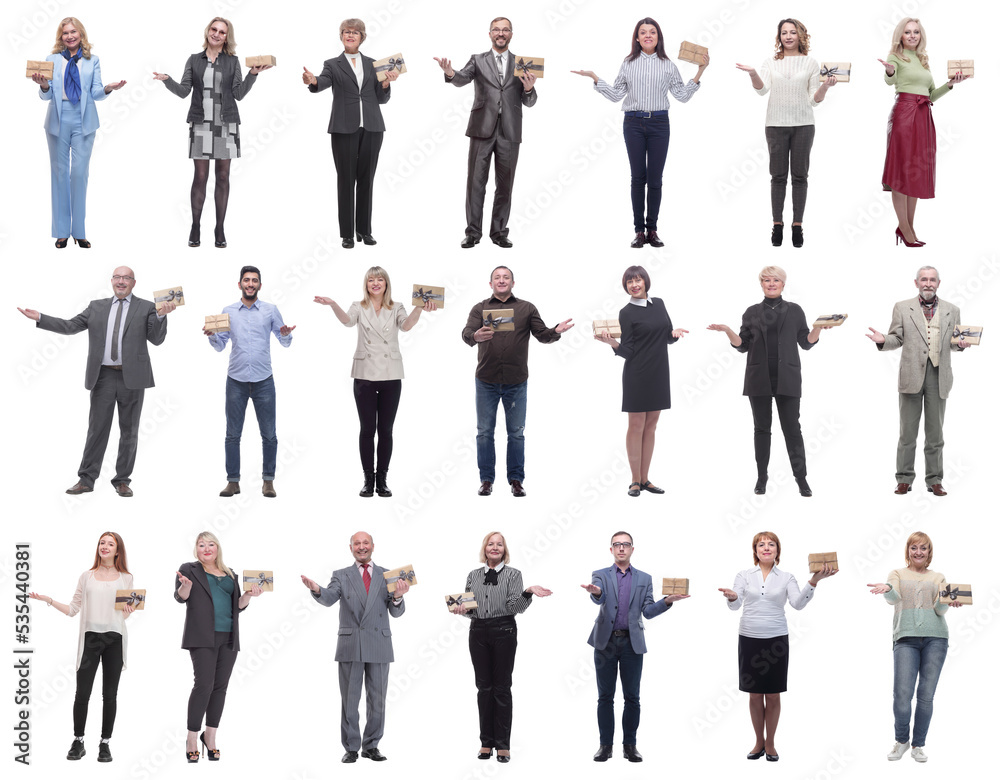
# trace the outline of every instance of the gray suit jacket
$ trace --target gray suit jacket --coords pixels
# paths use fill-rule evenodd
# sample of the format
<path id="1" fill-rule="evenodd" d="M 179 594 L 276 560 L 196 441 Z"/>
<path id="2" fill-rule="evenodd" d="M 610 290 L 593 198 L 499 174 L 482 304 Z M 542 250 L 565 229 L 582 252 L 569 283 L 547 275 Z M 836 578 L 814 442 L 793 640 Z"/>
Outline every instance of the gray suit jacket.
<path id="1" fill-rule="evenodd" d="M 879 350 L 892 350 L 902 348 L 897 392 L 911 394 L 920 393 L 923 386 L 929 350 L 926 321 L 917 297 L 895 303 L 889 331 L 885 334 L 885 343 L 876 345 Z M 958 345 L 952 345 L 950 341 L 954 328 L 962 322 L 959 307 L 939 299 L 938 312 L 940 331 L 939 370 L 939 396 L 946 400 L 953 384 L 953 376 L 951 364 L 951 352 L 959 350 Z"/>
<path id="2" fill-rule="evenodd" d="M 494 50 L 473 55 L 465 67 L 455 71 L 454 77 L 444 79 L 456 86 L 463 86 L 471 82 L 475 82 L 475 97 L 466 133 L 467 137 L 488 138 L 493 134 L 499 115 L 503 124 L 503 136 L 517 143 L 521 143 L 522 105 L 530 107 L 537 102 L 537 87 L 525 93 L 521 80 L 513 74 L 515 57 L 512 53 L 507 52 L 508 59 L 505 68 L 505 79 L 500 83 Z M 502 114 L 499 109 L 502 101 Z"/>
<path id="3" fill-rule="evenodd" d="M 154 386 L 147 341 L 155 345 L 163 344 L 167 329 L 167 317 L 158 318 L 154 303 L 133 295 L 125 321 L 121 345 L 122 369 L 125 386 L 132 390 L 148 388 Z M 114 297 L 91 301 L 85 310 L 72 319 L 67 320 L 41 314 L 36 327 L 53 332 L 70 335 L 86 330 L 89 334 L 89 348 L 85 378 L 85 388 L 90 391 L 95 386 L 101 368 L 107 334 L 109 316 Z"/>
<path id="4" fill-rule="evenodd" d="M 329 585 L 313 596 L 322 606 L 330 606 L 340 601 L 340 618 L 335 660 L 341 662 L 389 663 L 394 660 L 388 616 L 399 617 L 405 610 L 405 602 L 395 605 L 382 575 L 387 570 L 377 565 L 373 565 L 370 589 L 366 595 L 362 578 L 357 566 L 352 563 L 349 567 L 333 571 Z"/>
<path id="5" fill-rule="evenodd" d="M 309 91 L 315 93 L 333 87 L 333 102 L 328 129 L 329 133 L 352 133 L 357 131 L 363 114 L 363 125 L 366 132 L 385 132 L 385 127 L 379 105 L 385 103 L 391 98 L 391 85 L 384 89 L 376 76 L 372 58 L 361 54 L 363 75 L 360 92 L 354 70 L 345 53 L 324 62 L 323 70 L 317 78 L 317 84 L 308 86 Z"/>
<path id="6" fill-rule="evenodd" d="M 647 650 L 644 635 L 643 617 L 651 619 L 667 611 L 673 605 L 663 600 L 654 601 L 651 576 L 632 566 L 632 579 L 628 613 L 629 634 L 632 647 L 637 654 L 644 654 Z M 610 640 L 618 608 L 617 566 L 613 564 L 610 568 L 593 571 L 592 582 L 603 590 L 600 596 L 591 595 L 591 600 L 601 608 L 587 643 L 599 650 L 606 648 Z"/>

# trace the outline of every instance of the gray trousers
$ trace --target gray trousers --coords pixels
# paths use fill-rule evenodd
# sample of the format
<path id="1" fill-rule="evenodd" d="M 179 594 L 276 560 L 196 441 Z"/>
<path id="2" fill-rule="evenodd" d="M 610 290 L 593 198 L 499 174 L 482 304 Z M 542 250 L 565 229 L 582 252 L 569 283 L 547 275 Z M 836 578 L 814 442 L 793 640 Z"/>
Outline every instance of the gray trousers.
<path id="1" fill-rule="evenodd" d="M 78 475 L 81 483 L 93 487 L 99 475 L 108 443 L 116 405 L 118 412 L 120 434 L 115 476 L 112 480 L 112 485 L 129 484 L 134 465 L 137 450 L 140 416 L 144 398 L 144 389 L 130 389 L 125 386 L 122 371 L 102 366 L 95 385 L 91 391 L 91 402 L 87 438 Z"/>
<path id="2" fill-rule="evenodd" d="M 339 683 L 342 702 L 341 723 L 341 735 L 343 747 L 347 751 L 369 750 L 377 748 L 384 732 L 385 708 L 388 683 L 389 663 L 339 662 Z M 366 695 L 366 722 L 363 739 L 359 728 L 359 708 L 363 684 Z"/>
<path id="3" fill-rule="evenodd" d="M 940 397 L 938 371 L 928 360 L 926 368 L 924 382 L 921 393 L 899 393 L 900 429 L 896 462 L 896 479 L 898 483 L 912 484 L 915 480 L 915 463 L 916 443 L 922 411 L 924 415 L 924 428 L 925 482 L 927 486 L 943 483 L 943 426 L 947 401 Z"/>
<path id="4" fill-rule="evenodd" d="M 815 125 L 803 125 L 790 127 L 766 127 L 765 132 L 770 159 L 772 217 L 775 223 L 783 223 L 783 210 L 789 169 L 791 169 L 792 181 L 793 223 L 802 223 L 807 193 L 807 183 L 810 155 L 815 133 Z"/>
<path id="5" fill-rule="evenodd" d="M 507 139 L 502 132 L 502 121 L 499 117 L 493 133 L 489 138 L 470 138 L 466 201 L 467 222 L 466 235 L 478 239 L 482 236 L 483 215 L 486 187 L 488 182 L 491 157 L 493 158 L 495 187 L 490 232 L 490 237 L 495 240 L 508 234 L 507 224 L 510 214 L 513 182 L 517 164 L 520 144 Z"/>

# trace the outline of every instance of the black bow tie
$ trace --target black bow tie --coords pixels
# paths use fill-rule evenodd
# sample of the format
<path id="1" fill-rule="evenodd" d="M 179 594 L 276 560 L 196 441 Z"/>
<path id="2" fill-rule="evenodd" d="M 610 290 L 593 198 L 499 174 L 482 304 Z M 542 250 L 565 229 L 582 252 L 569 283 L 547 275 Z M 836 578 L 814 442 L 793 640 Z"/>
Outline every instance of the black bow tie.
<path id="1" fill-rule="evenodd" d="M 498 585 L 498 573 L 496 569 L 492 569 L 488 568 L 485 575 L 485 585 Z"/>

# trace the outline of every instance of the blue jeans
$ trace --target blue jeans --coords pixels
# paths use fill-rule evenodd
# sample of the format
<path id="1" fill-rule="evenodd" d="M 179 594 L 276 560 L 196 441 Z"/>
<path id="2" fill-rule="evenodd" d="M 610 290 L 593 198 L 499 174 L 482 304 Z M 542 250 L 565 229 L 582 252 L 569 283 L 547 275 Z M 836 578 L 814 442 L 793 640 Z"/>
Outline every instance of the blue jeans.
<path id="1" fill-rule="evenodd" d="M 277 443 L 275 424 L 275 390 L 272 375 L 263 380 L 258 382 L 241 382 L 227 376 L 226 395 L 226 413 L 227 425 L 225 445 L 227 480 L 233 482 L 240 481 L 240 444 L 248 399 L 253 401 L 262 440 L 263 452 L 263 480 L 269 481 L 275 478 Z"/>
<path id="2" fill-rule="evenodd" d="M 647 230 L 656 230 L 662 192 L 662 175 L 669 144 L 670 131 L 668 115 L 647 118 L 624 117 L 623 133 L 631 170 L 631 197 L 635 232 L 643 232 Z"/>
<path id="3" fill-rule="evenodd" d="M 602 651 L 595 648 L 594 655 L 598 693 L 597 717 L 600 735 L 600 745 L 613 745 L 615 725 L 614 712 L 614 700 L 619 669 L 625 703 L 622 720 L 623 737 L 622 744 L 635 745 L 640 716 L 640 690 L 643 656 L 634 652 L 629 636 L 616 637 L 612 635 L 607 646 Z"/>
<path id="4" fill-rule="evenodd" d="M 504 409 L 507 435 L 507 481 L 524 481 L 524 429 L 526 414 L 526 401 L 527 381 L 517 384 L 503 384 L 489 383 L 476 379 L 477 445 L 477 459 L 481 481 L 494 482 L 496 457 L 494 438 L 498 404 L 502 401 Z"/>
<path id="5" fill-rule="evenodd" d="M 898 743 L 909 742 L 909 726 L 912 701 L 915 689 L 917 702 L 913 727 L 912 746 L 924 746 L 927 732 L 933 711 L 933 697 L 948 649 L 948 639 L 935 637 L 904 637 L 895 642 L 893 648 L 894 669 L 893 706 L 895 738 Z"/>

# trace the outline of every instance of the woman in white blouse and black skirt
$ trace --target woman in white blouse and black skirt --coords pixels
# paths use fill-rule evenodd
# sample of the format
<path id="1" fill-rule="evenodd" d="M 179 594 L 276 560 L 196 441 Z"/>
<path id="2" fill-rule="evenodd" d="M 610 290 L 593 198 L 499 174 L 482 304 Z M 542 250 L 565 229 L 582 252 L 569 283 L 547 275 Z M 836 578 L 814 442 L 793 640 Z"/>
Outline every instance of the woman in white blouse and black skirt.
<path id="1" fill-rule="evenodd" d="M 786 690 L 789 651 L 788 630 L 784 612 L 786 602 L 799 611 L 810 601 L 820 580 L 836 574 L 838 570 L 825 565 L 822 570 L 813 574 L 804 589 L 800 589 L 794 576 L 778 569 L 781 547 L 778 537 L 773 532 L 760 532 L 754 536 L 752 546 L 755 567 L 737 573 L 733 589 L 720 588 L 732 611 L 743 608 L 739 630 L 739 689 L 750 694 L 750 712 L 756 740 L 748 759 L 755 760 L 765 756 L 769 762 L 780 759 L 773 743 L 780 714 L 780 694 Z"/>
<path id="2" fill-rule="evenodd" d="M 128 569 L 124 542 L 117 533 L 108 531 L 100 537 L 92 567 L 81 574 L 72 601 L 68 604 L 57 603 L 49 596 L 31 592 L 30 597 L 44 602 L 70 618 L 80 614 L 80 631 L 76 667 L 76 691 L 73 709 L 74 738 L 67 756 L 67 760 L 80 760 L 86 753 L 83 742 L 90 698 L 98 667 L 102 666 L 103 717 L 98 762 L 112 762 L 109 744 L 115 723 L 117 708 L 116 699 L 121 672 L 126 668 L 127 652 L 127 635 L 125 621 L 134 610 L 136 601 L 123 601 L 121 610 L 116 609 L 118 589 L 131 591 L 134 579 Z"/>
<path id="3" fill-rule="evenodd" d="M 700 86 L 700 79 L 709 62 L 708 54 L 701 55 L 702 61 L 694 78 L 685 84 L 677 68 L 665 53 L 662 32 L 658 23 L 647 16 L 636 24 L 629 55 L 622 64 L 614 84 L 608 84 L 592 71 L 571 71 L 592 78 L 595 90 L 613 102 L 624 101 L 624 136 L 631 169 L 631 196 L 634 220 L 635 237 L 631 244 L 632 248 L 640 248 L 648 243 L 655 247 L 664 246 L 657 234 L 657 223 L 662 191 L 662 174 L 668 149 L 670 133 L 668 111 L 670 106 L 668 92 L 681 102 L 687 102 Z"/>
<path id="4" fill-rule="evenodd" d="M 493 531 L 484 538 L 479 559 L 485 566 L 470 572 L 465 587 L 466 592 L 473 592 L 477 606 L 471 609 L 460 603 L 452 607 L 452 612 L 471 618 L 469 644 L 478 692 L 481 749 L 477 758 L 488 760 L 496 747 L 498 763 L 508 763 L 510 759 L 510 735 L 512 719 L 512 674 L 517 644 L 517 631 L 515 615 L 524 612 L 530 604 L 533 595 L 543 597 L 551 595 L 551 590 L 535 585 L 523 589 L 521 572 L 508 566 L 510 557 L 503 534 Z"/>

